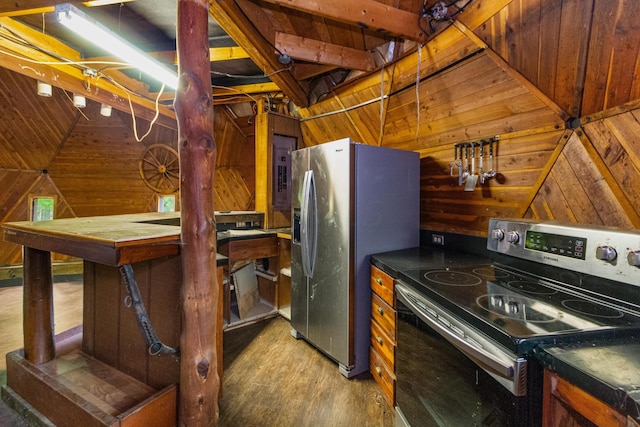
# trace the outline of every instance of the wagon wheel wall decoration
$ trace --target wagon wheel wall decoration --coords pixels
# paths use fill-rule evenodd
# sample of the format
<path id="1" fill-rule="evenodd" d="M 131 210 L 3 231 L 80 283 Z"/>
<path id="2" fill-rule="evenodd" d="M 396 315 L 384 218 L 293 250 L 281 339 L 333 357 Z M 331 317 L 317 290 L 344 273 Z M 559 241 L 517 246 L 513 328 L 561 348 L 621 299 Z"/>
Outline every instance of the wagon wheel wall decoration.
<path id="1" fill-rule="evenodd" d="M 149 188 L 158 193 L 170 194 L 178 191 L 180 179 L 179 172 L 179 160 L 177 151 L 170 147 L 162 144 L 153 144 L 148 147 L 142 155 L 139 162 L 139 169 L 142 179 Z"/>

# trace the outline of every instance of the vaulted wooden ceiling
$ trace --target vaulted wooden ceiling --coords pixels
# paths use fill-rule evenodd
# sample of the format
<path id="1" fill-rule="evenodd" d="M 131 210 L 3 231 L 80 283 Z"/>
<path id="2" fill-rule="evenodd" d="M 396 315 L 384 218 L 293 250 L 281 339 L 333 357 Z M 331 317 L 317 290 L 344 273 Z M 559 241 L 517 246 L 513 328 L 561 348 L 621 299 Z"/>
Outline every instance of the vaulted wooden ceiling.
<path id="1" fill-rule="evenodd" d="M 306 107 L 318 100 L 327 89 L 394 61 L 405 52 L 428 40 L 451 23 L 451 19 L 474 0 L 450 1 L 446 14 L 436 7 L 437 0 L 326 0 L 322 2 L 307 0 L 220 0 L 211 2 L 209 9 L 211 20 L 209 27 L 212 85 L 215 102 L 231 105 L 240 116 L 252 114 L 251 107 L 233 105 L 238 103 L 245 104 L 264 94 L 283 102 L 291 100 L 298 106 Z M 107 65 L 113 58 L 96 46 L 92 46 L 65 31 L 56 21 L 54 10 L 57 4 L 72 3 L 84 12 L 128 39 L 141 49 L 172 67 L 176 67 L 176 0 L 95 0 L 91 1 L 35 0 L 16 0 L 0 3 L 0 66 L 49 83 L 70 92 L 81 92 L 90 98 L 128 112 L 130 97 L 135 105 L 145 107 L 135 114 L 148 118 L 153 117 L 158 89 L 157 83 L 128 68 Z M 167 126 L 174 118 L 172 107 L 173 92 L 160 94 L 160 113 Z"/>

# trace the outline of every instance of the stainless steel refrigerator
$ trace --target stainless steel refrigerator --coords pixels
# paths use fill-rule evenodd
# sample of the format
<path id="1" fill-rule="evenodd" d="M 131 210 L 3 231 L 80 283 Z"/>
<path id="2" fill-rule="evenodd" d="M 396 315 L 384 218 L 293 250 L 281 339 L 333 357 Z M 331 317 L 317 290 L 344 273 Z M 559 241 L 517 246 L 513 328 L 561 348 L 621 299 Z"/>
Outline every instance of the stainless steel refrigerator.
<path id="1" fill-rule="evenodd" d="M 292 235 L 291 258 L 291 315 L 292 335 L 297 338 L 302 337 L 338 363 L 340 372 L 348 378 L 368 370 L 371 302 L 369 256 L 375 253 L 419 246 L 419 194 L 420 162 L 418 153 L 353 143 L 350 138 L 292 151 Z"/>

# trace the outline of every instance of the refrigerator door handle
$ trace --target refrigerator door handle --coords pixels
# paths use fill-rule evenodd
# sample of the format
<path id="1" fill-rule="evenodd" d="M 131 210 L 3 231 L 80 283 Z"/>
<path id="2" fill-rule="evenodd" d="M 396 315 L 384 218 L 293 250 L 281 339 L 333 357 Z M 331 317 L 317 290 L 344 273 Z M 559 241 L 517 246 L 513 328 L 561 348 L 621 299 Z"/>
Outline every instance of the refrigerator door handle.
<path id="1" fill-rule="evenodd" d="M 317 241 L 317 204 L 315 183 L 313 170 L 309 170 L 305 172 L 303 183 L 302 195 L 301 218 L 300 222 L 301 226 L 301 247 L 303 272 L 306 277 L 313 278 L 315 266 Z"/>

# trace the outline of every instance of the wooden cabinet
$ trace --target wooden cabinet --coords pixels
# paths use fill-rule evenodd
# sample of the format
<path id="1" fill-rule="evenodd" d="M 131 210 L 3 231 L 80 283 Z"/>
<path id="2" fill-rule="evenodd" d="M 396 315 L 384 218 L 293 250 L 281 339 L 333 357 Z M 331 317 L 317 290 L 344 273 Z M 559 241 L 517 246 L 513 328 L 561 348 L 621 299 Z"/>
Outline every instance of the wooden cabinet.
<path id="1" fill-rule="evenodd" d="M 397 314 L 395 308 L 395 299 L 393 278 L 374 266 L 371 266 L 371 287 L 372 291 L 371 310 L 370 362 L 370 369 L 373 376 L 380 385 L 389 404 L 393 407 L 395 400 L 395 380 L 396 326 Z"/>
<path id="2" fill-rule="evenodd" d="M 544 376 L 543 405 L 543 427 L 550 427 L 560 426 L 567 427 L 579 427 L 593 425 L 604 427 L 630 427 L 639 425 L 633 419 L 624 416 L 603 402 L 549 370 L 545 369 Z"/>

